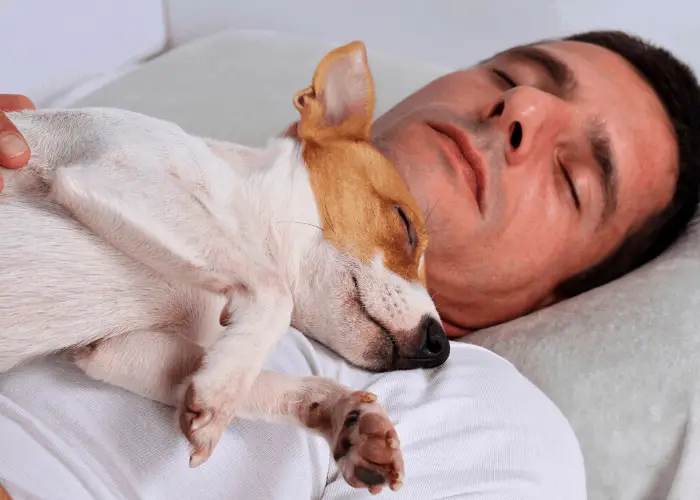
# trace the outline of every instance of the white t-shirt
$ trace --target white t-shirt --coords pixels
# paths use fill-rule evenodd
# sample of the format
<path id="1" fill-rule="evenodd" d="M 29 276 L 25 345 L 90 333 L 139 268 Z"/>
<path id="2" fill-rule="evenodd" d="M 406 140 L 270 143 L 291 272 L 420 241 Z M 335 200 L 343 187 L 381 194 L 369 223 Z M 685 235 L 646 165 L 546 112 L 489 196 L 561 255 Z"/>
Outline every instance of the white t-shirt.
<path id="1" fill-rule="evenodd" d="M 174 424 L 172 409 L 112 386 L 91 380 L 72 365 L 52 359 L 30 364 L 0 376 L 0 478 L 14 499 L 78 500 L 87 499 L 129 499 L 342 500 L 359 499 L 586 500 L 582 453 L 569 424 L 553 403 L 506 361 L 485 349 L 453 341 L 450 359 L 438 369 L 375 374 L 356 369 L 326 349 L 291 329 L 268 361 L 268 368 L 288 374 L 332 376 L 350 387 L 374 392 L 388 411 L 401 439 L 406 473 L 403 487 L 397 494 L 386 488 L 378 497 L 349 487 L 337 470 L 325 440 L 295 426 L 236 420 L 224 435 L 210 460 L 198 468 L 189 469 L 187 443 Z"/>

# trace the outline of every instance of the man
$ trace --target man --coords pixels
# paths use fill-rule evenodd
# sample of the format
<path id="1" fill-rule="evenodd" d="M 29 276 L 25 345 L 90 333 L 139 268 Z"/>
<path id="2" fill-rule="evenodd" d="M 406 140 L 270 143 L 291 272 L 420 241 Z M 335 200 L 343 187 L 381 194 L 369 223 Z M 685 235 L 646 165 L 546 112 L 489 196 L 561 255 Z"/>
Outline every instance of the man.
<path id="1" fill-rule="evenodd" d="M 414 93 L 378 119 L 373 129 L 376 144 L 395 162 L 427 215 L 431 241 L 426 261 L 429 284 L 449 333 L 456 338 L 474 329 L 503 322 L 610 281 L 655 257 L 678 238 L 695 212 L 698 200 L 700 139 L 700 91 L 692 72 L 668 53 L 620 32 L 597 32 L 510 49 L 471 68 L 443 76 Z M 353 386 L 373 387 L 386 397 L 389 413 L 398 417 L 404 448 L 426 447 L 420 454 L 407 456 L 407 487 L 419 471 L 438 474 L 417 479 L 407 499 L 465 495 L 475 499 L 556 498 L 584 499 L 583 468 L 575 442 L 557 412 L 503 360 L 472 346 L 457 344 L 449 363 L 435 375 L 441 382 L 429 382 L 419 371 L 376 376 L 331 364 L 321 347 L 284 371 L 307 373 L 300 365 L 309 365 L 309 371 L 335 377 Z M 352 497 L 332 479 L 293 498 L 323 495 L 329 498 Z M 0 133 L 0 155 L 10 167 L 20 166 L 28 154 L 19 147 L 5 152 Z M 439 425 L 426 435 L 416 414 L 427 410 Z M 282 342 L 288 357 L 290 342 L 303 342 L 296 337 Z M 271 363 L 280 370 L 288 360 L 272 359 Z M 440 427 L 453 429 L 447 440 Z"/>

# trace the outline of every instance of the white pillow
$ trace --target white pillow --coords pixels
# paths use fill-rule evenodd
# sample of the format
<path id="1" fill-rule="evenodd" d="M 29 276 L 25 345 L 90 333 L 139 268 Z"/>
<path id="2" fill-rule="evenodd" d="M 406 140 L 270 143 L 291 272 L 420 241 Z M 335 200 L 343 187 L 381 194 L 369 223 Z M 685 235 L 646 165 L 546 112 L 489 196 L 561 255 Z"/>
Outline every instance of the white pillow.
<path id="1" fill-rule="evenodd" d="M 262 146 L 268 138 L 281 132 L 299 116 L 292 104 L 294 93 L 309 85 L 318 62 L 333 46 L 256 31 L 231 31 L 198 40 L 166 54 L 71 104 L 75 106 L 116 106 L 174 121 L 190 133 L 238 142 L 253 146 Z M 377 99 L 376 112 L 377 116 L 401 99 L 443 73 L 446 69 L 399 60 L 373 52 L 369 47 L 369 62 L 375 80 Z"/>

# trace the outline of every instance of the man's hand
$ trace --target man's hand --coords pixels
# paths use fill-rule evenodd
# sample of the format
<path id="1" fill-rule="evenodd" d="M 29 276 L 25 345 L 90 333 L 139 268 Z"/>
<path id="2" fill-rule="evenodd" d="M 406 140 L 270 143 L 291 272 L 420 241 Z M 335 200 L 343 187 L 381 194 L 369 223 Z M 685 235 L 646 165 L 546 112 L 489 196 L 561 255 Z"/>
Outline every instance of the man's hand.
<path id="1" fill-rule="evenodd" d="M 10 168 L 15 169 L 26 165 L 30 157 L 30 150 L 24 138 L 5 114 L 5 112 L 26 109 L 35 109 L 34 105 L 30 99 L 23 95 L 5 94 L 0 94 L 0 168 L 0 192 L 2 191 L 3 185 L 1 172 L 2 168 Z"/>

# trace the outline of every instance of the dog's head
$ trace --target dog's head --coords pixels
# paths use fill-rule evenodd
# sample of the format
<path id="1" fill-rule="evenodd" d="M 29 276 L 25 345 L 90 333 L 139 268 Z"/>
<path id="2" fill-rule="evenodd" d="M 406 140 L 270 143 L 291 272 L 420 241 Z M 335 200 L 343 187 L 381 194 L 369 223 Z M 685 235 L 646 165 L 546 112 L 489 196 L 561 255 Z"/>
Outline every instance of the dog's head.
<path id="1" fill-rule="evenodd" d="M 448 358 L 450 348 L 437 311 L 426 287 L 424 253 L 428 244 L 428 237 L 421 211 L 395 166 L 370 143 L 370 130 L 374 107 L 374 88 L 364 43 L 354 42 L 329 52 L 318 65 L 311 85 L 296 94 L 294 104 L 301 118 L 289 131 L 299 142 L 320 215 L 323 237 L 320 250 L 323 254 L 305 264 L 305 274 L 311 277 L 296 298 L 294 325 L 357 365 L 371 370 L 389 370 L 439 366 Z"/>

